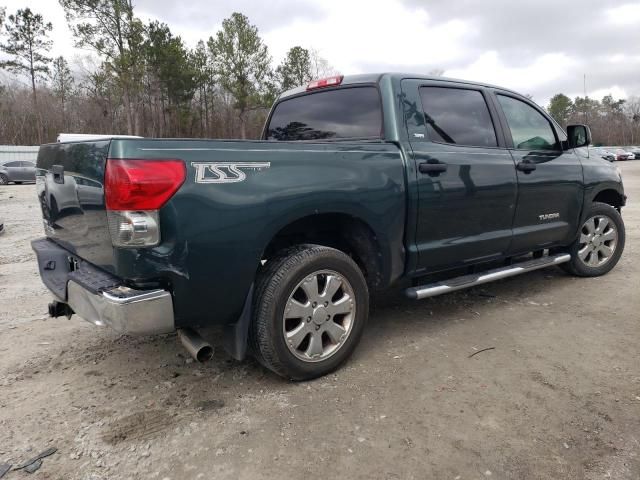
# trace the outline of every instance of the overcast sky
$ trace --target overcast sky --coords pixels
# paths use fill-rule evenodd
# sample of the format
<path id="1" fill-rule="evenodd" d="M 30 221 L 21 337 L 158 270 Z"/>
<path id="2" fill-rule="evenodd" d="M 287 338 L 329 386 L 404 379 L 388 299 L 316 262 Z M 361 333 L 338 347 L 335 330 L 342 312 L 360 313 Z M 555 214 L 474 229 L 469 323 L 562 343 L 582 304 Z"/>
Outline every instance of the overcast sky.
<path id="1" fill-rule="evenodd" d="M 205 40 L 219 28 L 222 20 L 234 11 L 241 11 L 258 27 L 275 60 L 279 61 L 290 47 L 297 45 L 315 49 L 343 74 L 388 71 L 427 73 L 435 69 L 444 70 L 446 76 L 493 83 L 531 95 L 543 106 L 554 93 L 563 92 L 571 96 L 582 95 L 584 73 L 589 96 L 599 98 L 611 92 L 617 98 L 640 95 L 640 2 L 609 0 L 483 0 L 232 0 L 134 0 L 137 15 L 145 20 L 156 19 L 165 22 L 192 47 L 200 38 Z M 73 49 L 73 40 L 65 22 L 62 9 L 56 0 L 0 0 L 9 13 L 26 6 L 43 15 L 54 24 L 54 53 L 71 57 L 87 53 Z"/>

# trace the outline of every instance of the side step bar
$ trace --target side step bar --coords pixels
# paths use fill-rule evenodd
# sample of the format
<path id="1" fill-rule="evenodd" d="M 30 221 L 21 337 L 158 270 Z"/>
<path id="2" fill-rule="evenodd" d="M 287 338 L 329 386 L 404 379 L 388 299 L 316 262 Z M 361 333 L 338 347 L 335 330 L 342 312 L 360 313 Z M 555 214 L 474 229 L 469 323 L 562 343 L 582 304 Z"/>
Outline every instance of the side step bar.
<path id="1" fill-rule="evenodd" d="M 479 285 L 533 271 L 550 266 L 568 262 L 572 257 L 568 254 L 558 254 L 525 261 L 517 263 L 504 267 L 489 270 L 485 272 L 457 277 L 447 280 L 421 286 L 412 287 L 405 290 L 406 296 L 412 299 L 420 299 L 431 297 Z"/>

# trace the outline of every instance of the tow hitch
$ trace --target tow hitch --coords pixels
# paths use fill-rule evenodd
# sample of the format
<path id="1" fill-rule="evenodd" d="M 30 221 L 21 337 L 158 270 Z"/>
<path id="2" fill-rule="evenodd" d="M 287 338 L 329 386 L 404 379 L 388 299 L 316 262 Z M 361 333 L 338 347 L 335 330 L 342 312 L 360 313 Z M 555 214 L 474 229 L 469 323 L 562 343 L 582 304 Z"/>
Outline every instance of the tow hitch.
<path id="1" fill-rule="evenodd" d="M 66 316 L 69 320 L 74 313 L 72 308 L 67 304 L 62 302 L 54 301 L 48 304 L 48 308 L 49 316 L 56 318 L 59 317 Z"/>

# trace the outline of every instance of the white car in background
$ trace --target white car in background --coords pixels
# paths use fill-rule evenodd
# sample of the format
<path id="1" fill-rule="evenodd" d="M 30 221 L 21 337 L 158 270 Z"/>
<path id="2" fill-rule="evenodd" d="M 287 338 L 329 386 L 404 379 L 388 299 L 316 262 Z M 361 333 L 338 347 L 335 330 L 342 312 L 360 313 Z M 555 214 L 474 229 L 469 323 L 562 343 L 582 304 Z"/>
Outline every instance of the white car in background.
<path id="1" fill-rule="evenodd" d="M 634 155 L 634 159 L 636 160 L 640 160 L 640 147 L 636 146 L 631 146 L 633 147 L 628 147 L 627 150 Z"/>
<path id="2" fill-rule="evenodd" d="M 612 162 L 616 160 L 616 155 L 612 151 L 607 149 L 603 147 L 592 147 L 591 149 L 594 153 L 594 154 L 598 155 L 602 158 L 610 162 Z"/>
<path id="3" fill-rule="evenodd" d="M 635 159 L 635 155 L 632 153 L 622 149 L 616 149 L 615 153 L 616 155 L 616 160 L 618 161 L 622 161 L 631 160 Z"/>

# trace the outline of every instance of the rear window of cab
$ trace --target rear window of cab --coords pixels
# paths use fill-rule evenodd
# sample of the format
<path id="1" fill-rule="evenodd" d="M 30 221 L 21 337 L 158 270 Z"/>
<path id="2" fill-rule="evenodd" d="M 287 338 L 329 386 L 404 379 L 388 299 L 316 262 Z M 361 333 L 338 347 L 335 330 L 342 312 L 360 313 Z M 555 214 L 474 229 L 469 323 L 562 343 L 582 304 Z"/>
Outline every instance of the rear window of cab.
<path id="1" fill-rule="evenodd" d="M 364 86 L 360 87 L 345 87 L 306 94 L 281 101 L 276 106 L 271 116 L 265 136 L 267 140 L 289 141 L 345 139 L 374 139 L 381 138 L 382 126 L 382 112 L 379 92 L 375 86 Z"/>

